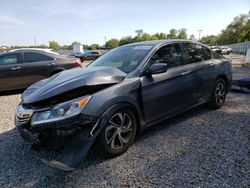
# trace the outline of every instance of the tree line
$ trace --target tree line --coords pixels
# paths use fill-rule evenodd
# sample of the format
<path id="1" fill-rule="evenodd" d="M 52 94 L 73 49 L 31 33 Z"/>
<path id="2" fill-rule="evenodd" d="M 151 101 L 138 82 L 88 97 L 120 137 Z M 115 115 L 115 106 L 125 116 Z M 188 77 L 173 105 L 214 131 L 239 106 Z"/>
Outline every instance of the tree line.
<path id="1" fill-rule="evenodd" d="M 236 16 L 232 22 L 224 29 L 217 35 L 210 35 L 204 36 L 198 41 L 205 44 L 210 45 L 224 45 L 242 42 L 246 41 L 250 41 L 250 12 L 247 14 L 243 14 Z M 188 38 L 187 29 L 183 28 L 178 30 L 173 28 L 174 29 L 170 29 L 168 33 L 162 33 L 164 32 L 159 33 L 151 34 L 145 32 L 141 29 L 135 31 L 135 36 L 127 36 L 120 39 L 113 38 L 109 40 L 103 45 L 95 44 L 87 45 L 83 45 L 84 49 L 92 50 L 95 49 L 111 49 L 123 45 L 131 43 L 136 42 L 151 40 L 174 39 L 184 39 L 197 40 L 192 33 Z M 30 46 L 28 47 L 44 48 L 51 48 L 55 50 L 72 50 L 74 44 L 79 44 L 81 43 L 76 41 L 69 45 L 60 45 L 55 41 L 49 41 L 49 46 L 43 44 L 38 46 Z M 11 46 L 11 49 L 23 47 L 27 47 L 28 46 Z"/>
<path id="2" fill-rule="evenodd" d="M 107 41 L 105 45 L 107 49 L 115 48 L 115 47 L 131 43 L 136 42 L 138 42 L 150 40 L 154 40 L 171 39 L 187 39 L 188 37 L 187 33 L 187 29 L 183 28 L 178 30 L 174 29 L 171 29 L 168 34 L 164 33 L 156 33 L 152 35 L 149 34 L 140 29 L 135 31 L 136 35 L 134 37 L 130 36 L 127 36 L 120 39 L 121 40 L 115 39 L 111 39 Z M 194 37 L 194 35 L 191 35 L 190 37 L 191 41 Z"/>
<path id="3" fill-rule="evenodd" d="M 237 43 L 241 42 L 250 41 L 250 12 L 247 14 L 242 14 L 234 18 L 234 20 L 224 29 L 217 35 L 212 35 L 204 36 L 199 40 L 198 41 L 205 44 L 210 45 L 224 45 Z M 134 32 L 136 32 L 136 36 L 134 37 L 130 36 L 124 37 L 120 40 L 116 39 L 111 39 L 106 43 L 106 47 L 110 49 L 118 46 L 130 43 L 143 41 L 150 40 L 173 39 L 184 39 L 197 40 L 193 34 L 191 34 L 188 39 L 187 29 L 183 28 L 179 30 L 173 29 L 171 29 L 168 34 L 162 33 L 158 33 L 151 35 L 147 33 L 144 33 L 143 30 L 138 30 Z"/>
<path id="4" fill-rule="evenodd" d="M 73 49 L 73 45 L 77 44 L 81 44 L 80 42 L 76 41 L 75 41 L 68 45 L 60 45 L 58 42 L 54 41 L 49 41 L 49 45 L 41 44 L 42 45 L 38 45 L 34 46 L 36 45 L 24 46 L 10 46 L 8 49 L 8 50 L 22 48 L 50 48 L 57 51 L 60 50 L 71 50 Z M 102 46 L 98 44 L 92 44 L 90 45 L 83 45 L 83 48 L 86 50 L 103 49 L 106 47 L 104 46 Z"/>
<path id="5" fill-rule="evenodd" d="M 202 43 L 210 45 L 222 45 L 233 44 L 248 41 L 250 41 L 250 12 L 247 14 L 242 14 L 234 18 L 234 19 L 226 28 L 222 30 L 220 34 L 216 35 L 210 35 L 202 37 L 200 41 Z"/>

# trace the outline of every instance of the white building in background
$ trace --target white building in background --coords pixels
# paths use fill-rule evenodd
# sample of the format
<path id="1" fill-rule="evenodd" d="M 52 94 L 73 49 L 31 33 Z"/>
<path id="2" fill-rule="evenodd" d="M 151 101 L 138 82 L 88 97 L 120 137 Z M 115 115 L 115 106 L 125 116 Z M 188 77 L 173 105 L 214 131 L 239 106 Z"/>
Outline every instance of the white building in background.
<path id="1" fill-rule="evenodd" d="M 250 64 L 250 47 L 247 51 L 246 58 L 246 63 Z"/>
<path id="2" fill-rule="evenodd" d="M 84 51 L 83 46 L 84 45 L 78 44 L 74 44 L 73 47 L 73 53 L 76 55 L 82 55 Z"/>

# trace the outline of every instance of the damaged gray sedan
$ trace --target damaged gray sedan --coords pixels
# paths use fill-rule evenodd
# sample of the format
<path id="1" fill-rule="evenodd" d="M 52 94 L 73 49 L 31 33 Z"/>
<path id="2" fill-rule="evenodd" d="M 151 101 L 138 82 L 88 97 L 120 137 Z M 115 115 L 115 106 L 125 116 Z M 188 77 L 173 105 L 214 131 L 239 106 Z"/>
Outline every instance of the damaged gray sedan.
<path id="1" fill-rule="evenodd" d="M 122 154 L 132 145 L 137 134 L 142 132 L 146 128 L 156 123 L 204 103 L 209 103 L 212 108 L 219 108 L 223 105 L 227 93 L 231 87 L 232 74 L 230 61 L 212 51 L 202 44 L 184 40 L 163 40 L 136 43 L 122 46 L 112 50 L 93 62 L 87 68 L 77 68 L 59 73 L 49 78 L 34 84 L 21 95 L 22 102 L 16 108 L 15 125 L 23 138 L 39 146 L 48 146 L 54 149 L 63 148 L 57 159 L 50 161 L 43 159 L 45 163 L 62 170 L 72 170 L 78 167 L 94 144 L 108 156 L 116 156 Z"/>

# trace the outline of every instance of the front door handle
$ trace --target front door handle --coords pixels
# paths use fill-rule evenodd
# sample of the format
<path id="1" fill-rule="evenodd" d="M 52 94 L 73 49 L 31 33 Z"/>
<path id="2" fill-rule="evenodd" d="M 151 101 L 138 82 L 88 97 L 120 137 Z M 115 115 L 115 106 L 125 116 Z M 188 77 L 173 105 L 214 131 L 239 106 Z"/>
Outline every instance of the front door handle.
<path id="1" fill-rule="evenodd" d="M 15 67 L 11 68 L 11 70 L 17 70 L 21 68 L 22 67 Z"/>
<path id="2" fill-rule="evenodd" d="M 190 72 L 191 71 L 186 71 L 181 73 L 182 76 L 185 75 L 189 74 Z"/>
<path id="3" fill-rule="evenodd" d="M 212 67 L 216 65 L 214 63 L 210 63 L 209 66 Z"/>

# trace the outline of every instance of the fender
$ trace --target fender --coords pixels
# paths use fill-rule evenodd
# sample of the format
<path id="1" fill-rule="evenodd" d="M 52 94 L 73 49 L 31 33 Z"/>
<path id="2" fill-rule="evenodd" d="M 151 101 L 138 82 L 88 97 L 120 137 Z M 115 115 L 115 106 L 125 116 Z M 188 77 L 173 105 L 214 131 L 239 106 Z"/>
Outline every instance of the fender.
<path id="1" fill-rule="evenodd" d="M 121 102 L 114 104 L 107 109 L 103 114 L 100 119 L 100 121 L 105 122 L 108 120 L 108 114 L 112 114 L 116 111 L 121 108 L 125 108 L 126 107 L 132 109 L 135 114 L 135 115 L 137 122 L 137 134 L 141 134 L 143 132 L 143 128 L 145 124 L 145 122 L 142 114 L 140 110 L 134 105 L 128 102 Z M 100 132 L 102 129 L 104 127 L 101 127 L 102 123 L 96 124 L 91 131 L 91 133 L 93 136 L 96 131 L 96 129 L 101 129 Z"/>
<path id="2" fill-rule="evenodd" d="M 58 156 L 56 160 L 53 160 L 49 161 L 45 159 L 42 159 L 42 163 L 43 162 L 54 168 L 64 171 L 72 171 L 76 169 L 86 157 L 87 156 L 89 151 L 93 145 L 99 134 L 106 124 L 104 123 L 108 121 L 109 115 L 107 114 L 111 114 L 121 108 L 126 107 L 130 108 L 135 111 L 137 109 L 132 105 L 128 103 L 117 103 L 108 108 L 103 114 L 97 121 L 90 132 L 89 137 L 87 138 L 83 136 L 86 133 L 80 132 L 73 138 L 71 142 Z M 138 129 L 140 133 L 142 129 L 142 128 L 140 124 L 139 124 Z"/>

